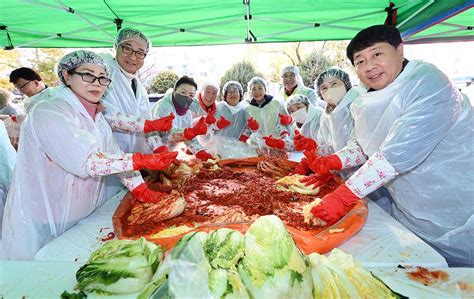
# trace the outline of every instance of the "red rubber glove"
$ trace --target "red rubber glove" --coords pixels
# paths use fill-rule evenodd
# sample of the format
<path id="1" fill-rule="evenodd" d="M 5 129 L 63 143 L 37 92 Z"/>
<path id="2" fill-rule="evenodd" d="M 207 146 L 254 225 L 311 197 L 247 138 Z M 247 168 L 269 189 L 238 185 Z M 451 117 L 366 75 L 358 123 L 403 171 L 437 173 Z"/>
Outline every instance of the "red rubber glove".
<path id="1" fill-rule="evenodd" d="M 160 131 L 165 132 L 171 130 L 173 120 L 175 117 L 173 113 L 170 113 L 170 115 L 154 120 L 145 120 L 144 129 L 144 133 L 147 133 L 156 131 Z"/>
<path id="2" fill-rule="evenodd" d="M 206 118 L 202 117 L 201 117 L 195 126 L 192 128 L 197 137 L 197 135 L 205 135 L 207 132 Z"/>
<path id="3" fill-rule="evenodd" d="M 131 191 L 132 194 L 134 198 L 141 202 L 150 202 L 155 203 L 159 201 L 161 197 L 165 196 L 167 194 L 156 191 L 151 190 L 148 186 L 147 183 L 142 183 Z"/>
<path id="4" fill-rule="evenodd" d="M 285 147 L 285 144 L 283 140 L 278 138 L 273 138 L 271 134 L 270 136 L 264 136 L 263 138 L 265 141 L 266 145 L 273 148 L 282 149 Z"/>
<path id="5" fill-rule="evenodd" d="M 195 155 L 197 158 L 203 161 L 208 161 L 206 160 L 212 159 L 212 155 L 211 155 L 204 150 L 202 150 L 195 154 Z"/>
<path id="6" fill-rule="evenodd" d="M 314 152 L 305 151 L 304 154 L 308 160 L 308 164 L 310 169 L 315 173 L 324 174 L 328 174 L 332 170 L 342 170 L 342 163 L 338 156 L 334 154 L 327 156 L 319 156 L 313 153 Z"/>
<path id="7" fill-rule="evenodd" d="M 191 140 L 197 136 L 194 131 L 193 128 L 185 128 L 183 133 L 183 137 L 187 140 Z"/>
<path id="8" fill-rule="evenodd" d="M 344 216 L 345 212 L 345 207 L 348 207 L 355 203 L 359 198 L 344 184 L 338 187 L 334 192 L 324 196 L 321 203 L 310 210 L 313 216 L 322 220 L 326 222 L 327 225 L 331 225 L 335 223 Z"/>
<path id="9" fill-rule="evenodd" d="M 307 175 L 310 173 L 311 173 L 311 171 L 308 165 L 307 159 L 306 158 L 302 158 L 302 159 L 296 167 L 292 173 L 294 174 Z"/>
<path id="10" fill-rule="evenodd" d="M 179 152 L 166 152 L 168 153 L 153 154 L 149 154 L 135 153 L 132 155 L 133 167 L 134 170 L 145 169 L 158 170 L 162 170 L 167 168 L 170 164 L 174 162 Z"/>
<path id="11" fill-rule="evenodd" d="M 10 115 L 10 119 L 14 122 L 16 123 L 17 121 L 17 116 L 16 115 L 12 115 L 11 117 Z"/>
<path id="12" fill-rule="evenodd" d="M 313 174 L 300 180 L 300 182 L 305 183 L 305 186 L 308 186 L 313 185 L 313 189 L 315 189 L 326 184 L 329 181 L 334 178 L 334 174 Z"/>
<path id="13" fill-rule="evenodd" d="M 284 125 L 287 126 L 285 125 L 290 125 L 293 121 L 292 117 L 288 115 L 280 114 L 278 114 L 280 119 L 280 124 Z"/>
<path id="14" fill-rule="evenodd" d="M 169 150 L 167 146 L 165 146 L 163 145 L 158 147 L 152 152 L 156 154 L 165 153 L 169 152 Z"/>
<path id="15" fill-rule="evenodd" d="M 206 119 L 206 124 L 210 125 L 215 123 L 216 121 L 215 117 L 214 116 L 214 112 L 211 112 L 207 114 Z"/>
<path id="16" fill-rule="evenodd" d="M 249 137 L 243 134 L 239 137 L 239 141 L 240 141 L 245 143 L 248 139 Z"/>
<path id="17" fill-rule="evenodd" d="M 216 124 L 219 129 L 222 129 L 230 125 L 232 123 L 228 120 L 223 116 L 222 116 L 217 120 L 217 124 Z"/>
<path id="18" fill-rule="evenodd" d="M 247 122 L 247 125 L 251 130 L 255 131 L 259 129 L 259 125 L 257 121 L 252 117 L 250 117 Z"/>
<path id="19" fill-rule="evenodd" d="M 300 134 L 299 130 L 295 130 L 294 143 L 296 152 L 297 151 L 308 151 L 312 152 L 316 151 L 317 147 L 318 147 L 316 141 L 310 138 L 304 136 Z"/>

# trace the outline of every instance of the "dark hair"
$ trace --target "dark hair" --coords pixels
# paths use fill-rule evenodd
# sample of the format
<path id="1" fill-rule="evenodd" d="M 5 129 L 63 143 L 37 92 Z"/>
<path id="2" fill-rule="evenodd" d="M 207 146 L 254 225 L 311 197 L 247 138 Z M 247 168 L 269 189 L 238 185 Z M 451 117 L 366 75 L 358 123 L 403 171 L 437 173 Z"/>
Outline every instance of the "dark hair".
<path id="1" fill-rule="evenodd" d="M 12 71 L 9 77 L 9 81 L 12 83 L 16 83 L 19 78 L 22 78 L 29 81 L 37 80 L 38 81 L 42 81 L 42 80 L 39 74 L 35 71 L 29 68 L 25 67 L 21 67 Z"/>
<path id="2" fill-rule="evenodd" d="M 185 75 L 181 77 L 175 82 L 174 89 L 174 90 L 178 89 L 176 88 L 183 84 L 188 84 L 193 86 L 197 89 L 198 88 L 196 83 L 193 78 Z"/>
<path id="3" fill-rule="evenodd" d="M 398 47 L 402 42 L 401 38 L 400 33 L 396 27 L 391 25 L 375 25 L 364 29 L 361 31 L 352 39 L 347 47 L 346 52 L 347 57 L 351 62 L 353 66 L 354 64 L 353 58 L 354 53 L 367 48 L 375 44 L 375 43 L 384 42 L 388 43 L 394 47 Z"/>

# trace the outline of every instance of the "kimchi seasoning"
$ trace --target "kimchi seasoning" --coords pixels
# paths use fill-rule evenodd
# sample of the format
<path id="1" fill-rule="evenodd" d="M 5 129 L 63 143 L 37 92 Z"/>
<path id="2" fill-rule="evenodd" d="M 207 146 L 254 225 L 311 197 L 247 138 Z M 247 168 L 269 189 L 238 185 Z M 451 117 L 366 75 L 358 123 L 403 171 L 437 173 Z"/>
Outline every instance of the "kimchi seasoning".
<path id="1" fill-rule="evenodd" d="M 440 281 L 446 282 L 449 278 L 449 274 L 447 272 L 439 270 L 435 271 L 431 271 L 423 267 L 418 266 L 415 271 L 409 272 L 405 274 L 412 280 L 416 281 L 425 285 L 425 286 L 429 286 L 434 284 Z"/>
<path id="2" fill-rule="evenodd" d="M 152 234 L 169 227 L 184 225 L 193 227 L 197 224 L 206 223 L 213 223 L 213 219 L 219 219 L 220 223 L 235 222 L 231 219 L 254 219 L 259 216 L 273 214 L 277 216 L 288 225 L 301 230 L 316 230 L 309 224 L 305 224 L 301 208 L 318 197 L 322 197 L 335 190 L 339 183 L 333 180 L 321 187 L 318 195 L 305 195 L 279 189 L 275 184 L 276 179 L 255 169 L 248 171 L 237 172 L 229 167 L 224 167 L 215 171 L 203 168 L 196 174 L 185 181 L 184 185 L 180 187 L 173 187 L 183 195 L 187 204 L 186 208 L 180 216 L 163 221 L 156 221 L 151 220 L 141 224 L 125 223 L 125 235 L 134 236 Z M 162 185 L 156 184 L 155 190 L 165 191 Z"/>

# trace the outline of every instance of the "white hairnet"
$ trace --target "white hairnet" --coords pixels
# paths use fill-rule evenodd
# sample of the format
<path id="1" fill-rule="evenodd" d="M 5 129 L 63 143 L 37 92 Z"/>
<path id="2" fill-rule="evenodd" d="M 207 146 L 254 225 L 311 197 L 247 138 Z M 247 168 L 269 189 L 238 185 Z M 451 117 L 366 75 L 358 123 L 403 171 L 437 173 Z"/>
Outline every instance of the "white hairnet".
<path id="1" fill-rule="evenodd" d="M 347 92 L 352 87 L 349 76 L 346 72 L 341 69 L 333 67 L 332 67 L 321 73 L 315 81 L 314 85 L 316 90 L 319 97 L 322 97 L 320 91 L 320 87 L 324 82 L 324 81 L 330 77 L 335 77 L 339 79 L 345 84 L 346 90 Z"/>
<path id="2" fill-rule="evenodd" d="M 288 72 L 295 74 L 295 76 L 299 75 L 299 70 L 297 66 L 291 65 L 286 65 L 288 66 L 284 66 L 281 70 L 280 75 L 282 78 L 284 74 Z"/>
<path id="3" fill-rule="evenodd" d="M 241 84 L 239 82 L 235 81 L 229 81 L 227 82 L 226 82 L 222 89 L 222 93 L 225 99 L 228 88 L 232 86 L 235 86 L 239 92 L 240 96 L 240 100 L 242 100 L 243 96 L 243 88 Z"/>
<path id="4" fill-rule="evenodd" d="M 209 86 L 213 87 L 217 90 L 217 94 L 219 94 L 220 89 L 219 84 L 215 83 L 216 82 L 212 82 L 206 81 L 208 82 L 204 82 L 201 86 L 199 90 L 200 94 L 201 93 L 207 88 L 205 87 L 209 87 Z"/>
<path id="5" fill-rule="evenodd" d="M 152 46 L 152 42 L 140 31 L 132 28 L 122 28 L 117 34 L 116 39 L 114 44 L 114 48 L 117 49 L 119 45 L 125 41 L 130 40 L 134 40 L 143 41 L 145 44 L 147 53 Z"/>
<path id="6" fill-rule="evenodd" d="M 300 94 L 296 94 L 289 97 L 288 98 L 286 104 L 286 108 L 287 110 L 292 106 L 298 103 L 300 103 L 304 104 L 308 107 L 310 104 L 310 102 L 307 96 Z"/>
<path id="7" fill-rule="evenodd" d="M 95 53 L 91 51 L 82 50 L 78 50 L 67 54 L 61 58 L 57 65 L 56 72 L 60 80 L 64 84 L 66 84 L 65 80 L 63 76 L 63 71 L 68 71 L 76 68 L 83 64 L 95 64 L 103 67 L 108 76 L 110 72 L 108 66 L 102 57 Z"/>
<path id="8" fill-rule="evenodd" d="M 251 92 L 251 88 L 253 84 L 258 83 L 264 86 L 266 92 L 267 90 L 267 86 L 266 81 L 262 78 L 257 76 L 255 77 L 254 77 L 248 82 L 247 87 L 247 91 L 250 92 Z"/>
<path id="9" fill-rule="evenodd" d="M 296 78 L 297 84 L 297 86 L 304 86 L 304 83 L 301 75 L 300 75 L 298 67 L 293 65 L 290 65 L 286 66 L 281 69 L 280 76 L 281 77 L 283 78 L 284 74 L 289 72 L 294 74 Z"/>

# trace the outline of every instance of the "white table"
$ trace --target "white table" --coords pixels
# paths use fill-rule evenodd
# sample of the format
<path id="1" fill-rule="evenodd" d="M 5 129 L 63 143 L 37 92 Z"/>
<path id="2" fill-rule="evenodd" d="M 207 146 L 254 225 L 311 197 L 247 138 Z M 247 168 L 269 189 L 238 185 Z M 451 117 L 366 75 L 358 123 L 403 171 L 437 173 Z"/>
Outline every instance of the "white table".
<path id="1" fill-rule="evenodd" d="M 377 205 L 368 199 L 369 213 L 367 222 L 362 230 L 339 248 L 352 255 L 366 267 L 387 267 L 396 268 L 398 264 L 438 268 L 447 267 L 445 259 L 433 249 L 390 216 Z M 112 223 L 112 215 L 126 192 L 122 191 L 113 197 L 88 217 L 42 248 L 35 256 L 36 261 L 48 261 L 85 262 L 93 251 L 103 244 L 102 239 L 113 230 Z"/>

